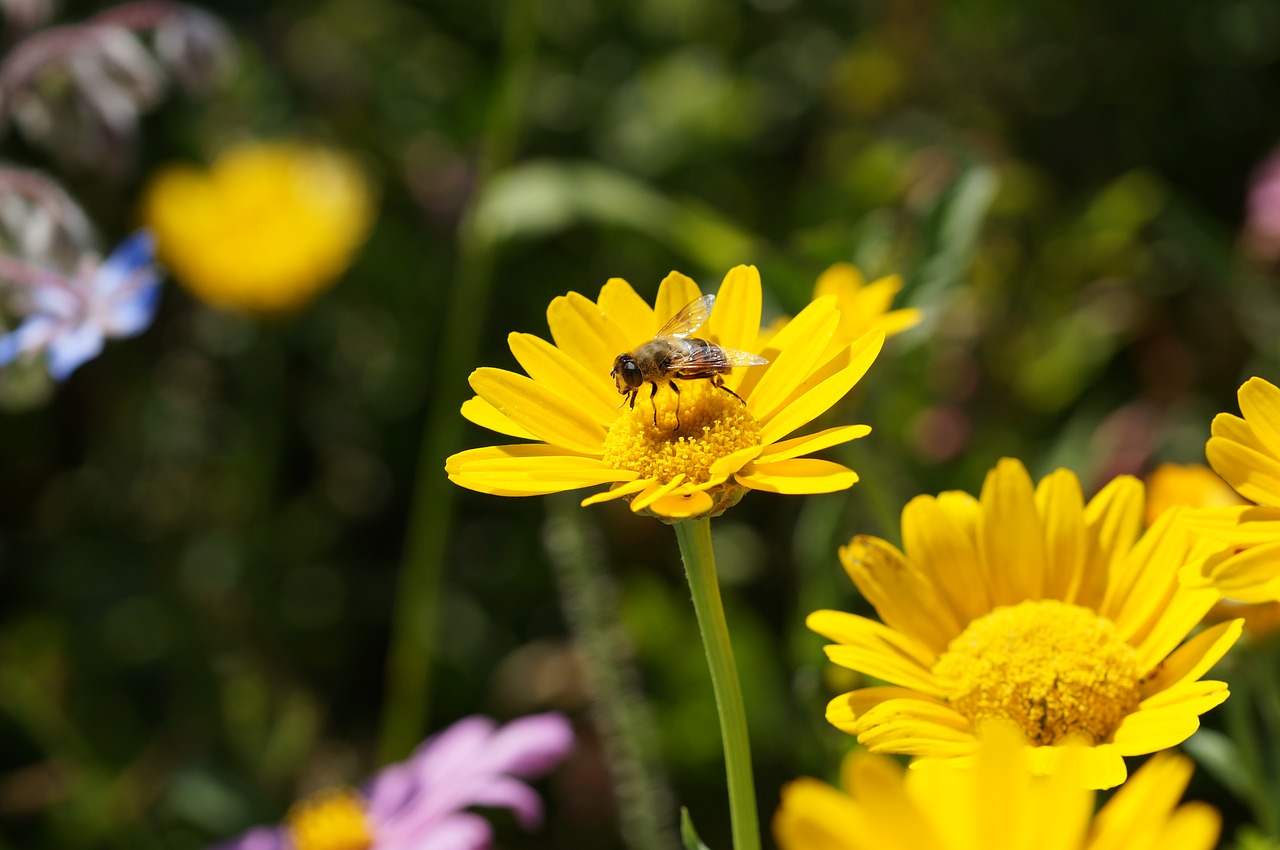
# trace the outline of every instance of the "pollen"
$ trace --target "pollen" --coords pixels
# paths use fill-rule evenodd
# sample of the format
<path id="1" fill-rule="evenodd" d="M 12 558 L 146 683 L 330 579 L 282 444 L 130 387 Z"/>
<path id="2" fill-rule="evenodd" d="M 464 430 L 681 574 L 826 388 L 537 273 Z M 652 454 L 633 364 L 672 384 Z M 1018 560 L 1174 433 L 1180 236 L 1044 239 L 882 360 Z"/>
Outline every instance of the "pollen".
<path id="1" fill-rule="evenodd" d="M 285 820 L 293 850 L 367 850 L 372 847 L 374 838 L 366 818 L 363 798 L 353 789 L 341 788 L 323 791 L 293 806 L 288 813 Z"/>
<path id="2" fill-rule="evenodd" d="M 610 427 L 604 446 L 603 460 L 614 468 L 634 471 L 642 477 L 666 483 L 682 472 L 693 485 L 710 481 L 713 462 L 737 451 L 760 445 L 760 425 L 741 400 L 724 389 L 715 387 L 707 380 L 678 382 L 679 394 L 663 383 L 651 400 L 648 385 L 642 387 L 633 409 L 625 409 Z"/>
<path id="3" fill-rule="evenodd" d="M 949 704 L 976 725 L 987 719 L 1001 718 L 1018 724 L 1033 745 L 1054 745 L 1070 739 L 1085 739 L 1091 746 L 1105 741 L 1140 702 L 1140 673 L 1134 649 L 1121 638 L 1113 624 L 1089 609 L 1055 600 L 1036 600 L 998 608 L 974 622 L 951 642 L 932 670 L 949 693 Z"/>

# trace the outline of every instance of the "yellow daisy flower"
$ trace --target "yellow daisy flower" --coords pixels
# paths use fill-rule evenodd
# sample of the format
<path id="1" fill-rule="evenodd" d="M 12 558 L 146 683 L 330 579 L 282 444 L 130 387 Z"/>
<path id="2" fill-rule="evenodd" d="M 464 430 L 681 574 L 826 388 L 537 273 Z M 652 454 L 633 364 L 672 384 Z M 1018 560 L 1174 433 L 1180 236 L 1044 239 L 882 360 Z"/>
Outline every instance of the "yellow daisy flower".
<path id="1" fill-rule="evenodd" d="M 1026 769 L 1017 736 L 983 740 L 974 770 L 939 768 L 905 771 L 890 758 L 857 750 L 846 759 L 840 776 L 846 792 L 805 777 L 786 785 L 772 826 L 780 850 L 1086 850 L 1212 850 L 1222 825 L 1217 811 L 1204 803 L 1177 805 L 1193 771 L 1188 758 L 1164 753 L 1152 758 L 1093 816 L 1093 792 L 1082 788 L 1084 760 L 1068 755 L 1061 771 L 1052 776 L 1035 776 Z"/>
<path id="2" fill-rule="evenodd" d="M 1218 598 L 1214 591 L 1184 588 L 1177 582 L 1177 569 L 1195 558 L 1194 539 L 1176 520 L 1179 510 L 1167 511 L 1154 526 L 1142 534 L 1143 488 L 1137 479 L 1119 476 L 1086 505 L 1076 475 L 1060 469 L 1035 486 L 1020 461 L 1005 458 L 988 474 L 979 500 L 959 491 L 914 498 L 902 511 L 903 552 L 876 537 L 856 537 L 839 554 L 847 573 L 884 622 L 835 611 L 815 611 L 807 621 L 810 628 L 838 643 L 826 649 L 833 662 L 891 683 L 843 694 L 828 705 L 827 719 L 873 750 L 937 759 L 965 758 L 973 754 L 978 729 L 994 718 L 1015 723 L 1028 738 L 1034 769 L 1049 774 L 1069 744 L 1085 744 L 1088 785 L 1101 789 L 1119 784 L 1127 776 L 1123 756 L 1151 753 L 1182 742 L 1198 728 L 1198 716 L 1227 698 L 1227 684 L 1199 679 L 1240 637 L 1239 620 L 1214 626 L 1177 647 Z"/>
<path id="3" fill-rule="evenodd" d="M 761 282 L 755 267 L 739 265 L 726 275 L 708 319 L 696 334 L 714 345 L 767 358 L 768 365 L 733 369 L 721 389 L 708 380 L 678 381 L 678 394 L 663 382 L 653 390 L 643 386 L 630 407 L 609 375 L 616 357 L 651 339 L 667 321 L 703 295 L 693 280 L 674 271 L 662 283 L 652 308 L 621 278 L 607 281 L 595 302 L 575 292 L 555 298 L 547 310 L 553 344 L 531 334 L 513 333 L 508 338 L 512 353 L 528 376 L 496 368 L 478 368 L 469 379 L 477 395 L 462 407 L 464 417 L 493 431 L 531 442 L 467 450 L 446 461 L 448 477 L 463 487 L 499 495 L 528 496 L 610 484 L 610 490 L 583 499 L 583 506 L 619 498 L 631 499 L 631 509 L 673 519 L 714 515 L 735 503 L 749 489 L 791 494 L 832 492 L 850 487 L 859 477 L 843 465 L 802 456 L 867 435 L 868 425 L 844 425 L 784 440 L 823 413 L 851 390 L 874 360 L 883 344 L 884 333 L 871 332 L 827 355 L 841 317 L 833 295 L 817 299 L 766 344 L 760 344 Z"/>
<path id="4" fill-rule="evenodd" d="M 872 330 L 891 336 L 916 326 L 922 319 L 922 312 L 915 308 L 891 310 L 893 300 L 903 286 L 902 278 L 897 274 L 879 278 L 868 285 L 858 267 L 842 261 L 831 266 L 818 277 L 813 294 L 815 299 L 830 295 L 836 298 L 836 305 L 840 313 L 840 320 L 832 340 L 833 345 L 845 345 Z M 766 340 L 786 326 L 790 320 L 785 318 L 774 322 L 762 335 Z"/>
<path id="5" fill-rule="evenodd" d="M 1220 542 L 1219 550 L 1182 571 L 1182 581 L 1192 587 L 1215 587 L 1225 596 L 1248 604 L 1280 600 L 1280 388 L 1261 378 L 1253 377 L 1239 388 L 1238 398 L 1243 418 L 1224 412 L 1214 418 L 1206 448 L 1207 459 L 1215 471 L 1245 499 L 1253 503 L 1242 506 L 1214 507 L 1188 512 L 1184 521 L 1196 532 Z"/>
<path id="6" fill-rule="evenodd" d="M 156 235 L 160 257 L 170 268 L 175 278 L 195 295 L 213 306 L 258 313 L 275 313 L 296 308 L 333 283 L 349 266 L 367 233 L 374 212 L 372 193 L 364 173 L 352 159 L 338 152 L 291 142 L 241 144 L 222 153 L 207 172 L 183 165 L 165 167 L 153 178 L 143 197 L 143 219 Z"/>

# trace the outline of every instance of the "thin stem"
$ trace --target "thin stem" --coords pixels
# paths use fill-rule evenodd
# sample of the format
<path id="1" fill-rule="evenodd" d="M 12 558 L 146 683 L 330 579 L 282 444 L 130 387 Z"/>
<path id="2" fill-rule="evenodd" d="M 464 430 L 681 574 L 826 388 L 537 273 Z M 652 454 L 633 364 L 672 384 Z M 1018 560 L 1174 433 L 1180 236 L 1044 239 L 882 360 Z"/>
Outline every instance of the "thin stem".
<path id="1" fill-rule="evenodd" d="M 582 662 L 591 694 L 591 712 L 602 736 L 616 793 L 620 827 L 625 845 L 633 850 L 674 850 L 680 846 L 673 818 L 675 806 L 658 758 L 656 724 L 642 691 L 627 635 L 620 622 L 616 584 L 610 576 L 600 532 L 587 521 L 577 499 L 560 496 L 550 498 L 551 510 L 543 536 L 557 582 L 562 606 Z"/>
<path id="2" fill-rule="evenodd" d="M 421 738 L 427 724 L 430 668 L 439 615 L 439 590 L 451 524 L 455 489 L 442 470 L 444 458 L 458 448 L 463 427 L 459 409 L 466 396 L 466 372 L 477 359 L 482 321 L 489 307 L 493 246 L 480 237 L 475 219 L 475 206 L 493 176 L 512 162 L 525 88 L 530 78 L 536 39 L 537 3 L 532 0 L 509 0 L 503 46 L 504 68 L 500 75 L 500 88 L 491 104 L 474 190 L 458 229 L 459 256 L 433 368 L 432 393 L 423 433 L 409 518 L 405 552 L 396 592 L 386 674 L 386 689 L 380 728 L 379 757 L 384 763 L 404 757 Z"/>
<path id="3" fill-rule="evenodd" d="M 684 562 L 710 672 L 719 717 L 727 774 L 733 842 L 735 850 L 759 850 L 760 843 L 758 819 L 745 708 L 719 589 L 710 534 L 710 519 L 678 521 L 674 526 Z"/>

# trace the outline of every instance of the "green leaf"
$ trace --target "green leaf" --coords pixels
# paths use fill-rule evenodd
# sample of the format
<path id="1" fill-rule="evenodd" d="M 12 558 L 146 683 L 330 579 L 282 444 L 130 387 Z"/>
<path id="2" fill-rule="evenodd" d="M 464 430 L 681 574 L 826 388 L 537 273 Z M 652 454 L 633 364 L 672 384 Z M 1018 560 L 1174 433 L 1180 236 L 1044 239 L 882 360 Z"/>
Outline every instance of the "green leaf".
<path id="1" fill-rule="evenodd" d="M 710 850 L 701 840 L 697 833 L 688 810 L 686 807 L 681 807 L 681 837 L 684 850 Z"/>
<path id="2" fill-rule="evenodd" d="M 999 181 L 994 169 L 984 165 L 974 165 L 962 172 L 944 194 L 933 211 L 926 236 L 928 240 L 925 256 L 909 286 L 909 304 L 926 308 L 925 325 L 938 315 L 938 311 L 929 309 L 968 272 L 983 224 L 997 192 Z"/>
<path id="3" fill-rule="evenodd" d="M 1255 791 L 1246 772 L 1240 770 L 1241 758 L 1236 744 L 1230 737 L 1215 730 L 1203 727 L 1181 745 L 1200 766 L 1239 799 L 1247 802 L 1254 798 Z"/>
<path id="4" fill-rule="evenodd" d="M 515 238 L 537 238 L 580 224 L 629 228 L 645 234 L 708 269 L 724 269 L 741 262 L 747 262 L 759 252 L 760 239 L 718 213 L 697 202 L 667 196 L 628 174 L 592 163 L 537 161 L 515 166 L 495 176 L 476 205 L 474 225 L 479 238 L 491 244 Z"/>

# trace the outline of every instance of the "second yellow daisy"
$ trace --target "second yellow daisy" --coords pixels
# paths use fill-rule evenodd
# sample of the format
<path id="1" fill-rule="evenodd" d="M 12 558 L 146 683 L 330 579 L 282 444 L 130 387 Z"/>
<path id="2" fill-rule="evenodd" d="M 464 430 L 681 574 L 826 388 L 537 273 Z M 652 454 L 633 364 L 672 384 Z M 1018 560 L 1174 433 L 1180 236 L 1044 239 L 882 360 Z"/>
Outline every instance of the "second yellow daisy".
<path id="1" fill-rule="evenodd" d="M 959 491 L 915 498 L 902 511 L 903 552 L 877 537 L 857 537 L 839 553 L 847 573 L 881 617 L 881 622 L 838 611 L 817 611 L 807 619 L 811 629 L 837 642 L 826 649 L 831 661 L 890 683 L 846 693 L 829 703 L 827 719 L 876 752 L 903 753 L 927 759 L 969 758 L 975 750 L 978 729 L 992 719 L 1014 722 L 1031 741 L 1030 760 L 1036 772 L 1052 773 L 1068 744 L 1086 746 L 1086 782 L 1093 788 L 1110 788 L 1126 779 L 1123 757 L 1154 752 L 1181 743 L 1198 728 L 1198 716 L 1227 698 L 1227 684 L 1200 679 L 1240 636 L 1241 621 L 1218 624 L 1178 647 L 1218 598 L 1215 591 L 1180 587 L 1177 570 L 1197 556 L 1195 538 L 1175 521 L 1179 511 L 1171 510 L 1143 533 L 1143 484 L 1127 476 L 1115 479 L 1086 505 L 1076 475 L 1061 469 L 1034 486 L 1021 462 L 1005 458 L 988 474 L 979 500 Z"/>

